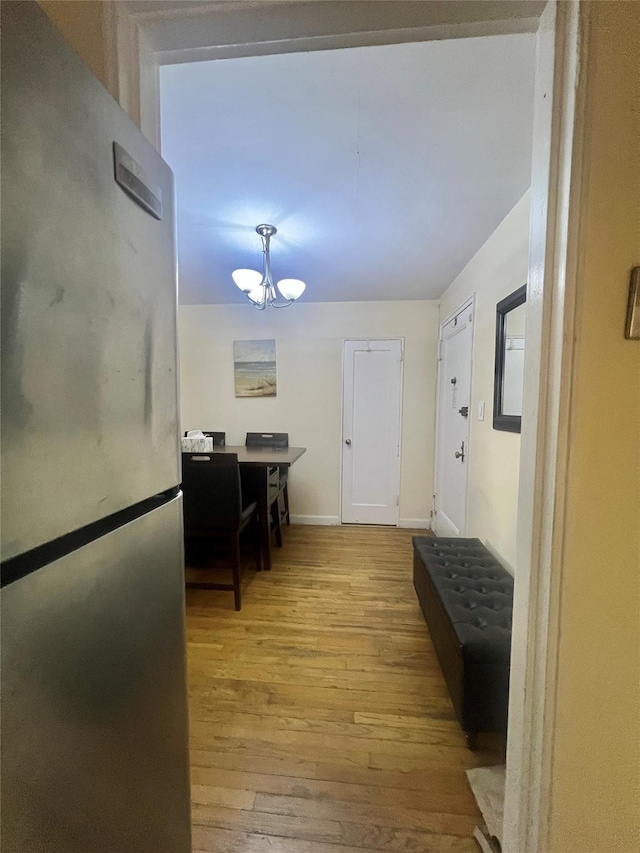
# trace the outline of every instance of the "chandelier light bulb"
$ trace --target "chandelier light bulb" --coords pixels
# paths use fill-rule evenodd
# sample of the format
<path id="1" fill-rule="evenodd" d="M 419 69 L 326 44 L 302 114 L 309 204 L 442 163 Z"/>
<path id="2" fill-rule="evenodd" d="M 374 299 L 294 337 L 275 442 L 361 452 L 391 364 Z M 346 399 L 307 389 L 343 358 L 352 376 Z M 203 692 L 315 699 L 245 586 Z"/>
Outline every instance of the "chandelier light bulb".
<path id="1" fill-rule="evenodd" d="M 285 299 L 293 301 L 300 297 L 304 291 L 306 286 L 304 282 L 298 279 L 294 279 L 282 279 L 277 284 L 277 288 Z"/>
<path id="2" fill-rule="evenodd" d="M 263 300 L 264 296 L 264 288 L 259 284 L 256 288 L 250 291 L 245 292 L 250 301 L 255 304 L 259 304 Z"/>
<path id="3" fill-rule="evenodd" d="M 238 269 L 232 272 L 232 276 L 233 280 L 240 290 L 247 294 L 259 288 L 262 281 L 262 275 L 257 271 L 250 269 Z"/>

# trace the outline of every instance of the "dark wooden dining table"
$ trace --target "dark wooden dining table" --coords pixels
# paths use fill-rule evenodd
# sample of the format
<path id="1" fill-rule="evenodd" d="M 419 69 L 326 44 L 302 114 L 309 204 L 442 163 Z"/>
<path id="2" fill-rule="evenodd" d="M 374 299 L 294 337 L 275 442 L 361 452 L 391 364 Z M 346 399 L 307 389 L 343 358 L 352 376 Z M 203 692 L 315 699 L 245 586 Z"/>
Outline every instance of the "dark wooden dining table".
<path id="1" fill-rule="evenodd" d="M 271 569 L 269 508 L 270 504 L 269 487 L 271 469 L 290 468 L 306 451 L 305 447 L 272 448 L 266 447 L 248 447 L 244 445 L 214 446 L 213 453 L 237 454 L 242 479 L 243 497 L 256 501 L 260 523 L 264 566 L 267 570 Z"/>

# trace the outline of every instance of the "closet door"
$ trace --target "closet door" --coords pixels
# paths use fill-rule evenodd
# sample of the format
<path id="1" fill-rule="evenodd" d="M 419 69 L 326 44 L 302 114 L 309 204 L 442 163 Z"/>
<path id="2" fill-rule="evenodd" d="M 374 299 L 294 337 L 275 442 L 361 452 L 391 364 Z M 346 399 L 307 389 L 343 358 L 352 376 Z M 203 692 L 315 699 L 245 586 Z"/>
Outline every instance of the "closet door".
<path id="1" fill-rule="evenodd" d="M 399 494 L 403 342 L 399 339 L 385 340 L 348 340 L 344 342 L 343 381 L 342 486 L 342 523 L 397 525 L 399 517 Z"/>

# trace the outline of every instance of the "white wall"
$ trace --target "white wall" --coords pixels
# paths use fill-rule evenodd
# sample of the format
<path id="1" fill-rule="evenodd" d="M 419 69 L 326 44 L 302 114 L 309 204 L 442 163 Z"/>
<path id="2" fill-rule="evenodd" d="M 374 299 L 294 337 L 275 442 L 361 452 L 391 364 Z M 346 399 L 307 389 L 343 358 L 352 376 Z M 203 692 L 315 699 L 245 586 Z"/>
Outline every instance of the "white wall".
<path id="1" fill-rule="evenodd" d="M 181 413 L 183 429 L 197 428 L 227 431 L 227 444 L 244 444 L 246 431 L 288 431 L 291 444 L 306 446 L 307 452 L 290 471 L 291 514 L 302 523 L 339 523 L 342 383 L 342 345 L 345 338 L 405 337 L 405 349 L 400 514 L 401 524 L 427 525 L 432 507 L 435 387 L 438 326 L 438 304 L 434 301 L 404 301 L 400 302 L 300 303 L 283 310 L 268 309 L 261 314 L 249 305 L 184 305 L 179 312 L 181 363 Z M 278 393 L 276 398 L 235 398 L 234 392 L 232 340 L 276 339 Z"/>
<path id="2" fill-rule="evenodd" d="M 530 193 L 527 192 L 445 292 L 440 300 L 440 318 L 441 322 L 474 292 L 476 296 L 470 424 L 469 471 L 466 536 L 478 536 L 512 571 L 516 561 L 516 529 L 519 469 L 520 435 L 492 429 L 492 420 L 495 341 L 495 315 L 497 302 L 527 282 L 528 270 Z M 478 421 L 478 403 L 485 401 L 485 421 Z"/>

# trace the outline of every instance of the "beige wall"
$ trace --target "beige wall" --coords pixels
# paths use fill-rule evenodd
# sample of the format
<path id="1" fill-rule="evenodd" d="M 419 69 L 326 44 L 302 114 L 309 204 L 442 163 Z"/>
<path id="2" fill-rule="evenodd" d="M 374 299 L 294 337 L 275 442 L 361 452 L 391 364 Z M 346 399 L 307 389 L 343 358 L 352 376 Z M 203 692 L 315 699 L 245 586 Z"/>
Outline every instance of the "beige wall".
<path id="1" fill-rule="evenodd" d="M 467 515 L 467 536 L 477 536 L 513 571 L 516 561 L 516 530 L 519 470 L 520 435 L 492 429 L 495 340 L 495 315 L 497 302 L 527 282 L 528 270 L 530 193 L 527 192 L 445 292 L 440 301 L 440 322 L 444 320 L 471 295 L 475 293 L 476 303 L 474 333 L 470 425 Z M 478 404 L 485 401 L 485 420 L 478 421 Z"/>
<path id="2" fill-rule="evenodd" d="M 580 272 L 571 417 L 565 551 L 563 557 L 557 708 L 553 754 L 551 834 L 549 853 L 587 853 L 606 850 L 615 853 L 636 853 L 640 848 L 640 341 L 625 341 L 623 331 L 630 268 L 640 262 L 640 9 L 637 3 L 603 2 L 592 5 L 593 23 L 589 45 L 590 105 L 588 109 L 582 267 Z"/>
<path id="3" fill-rule="evenodd" d="M 104 3 L 99 0 L 38 0 L 39 4 L 44 10 L 80 57 L 86 63 L 105 86 L 107 85 L 107 74 L 105 48 L 103 32 L 103 11 Z"/>
<path id="4" fill-rule="evenodd" d="M 181 306 L 179 319 L 181 358 L 181 413 L 183 428 L 219 429 L 227 432 L 227 443 L 244 443 L 246 431 L 272 430 L 289 432 L 291 442 L 309 448 L 290 473 L 292 514 L 307 522 L 335 523 L 339 522 L 342 380 L 342 343 L 344 338 L 405 337 L 405 352 L 400 513 L 401 523 L 427 523 L 432 508 L 434 419 L 438 317 L 438 303 L 427 301 L 336 303 L 299 303 L 283 311 L 269 310 L 261 314 L 249 305 L 209 305 Z M 276 398 L 234 398 L 232 340 L 260 339 L 276 338 L 278 394 Z"/>

